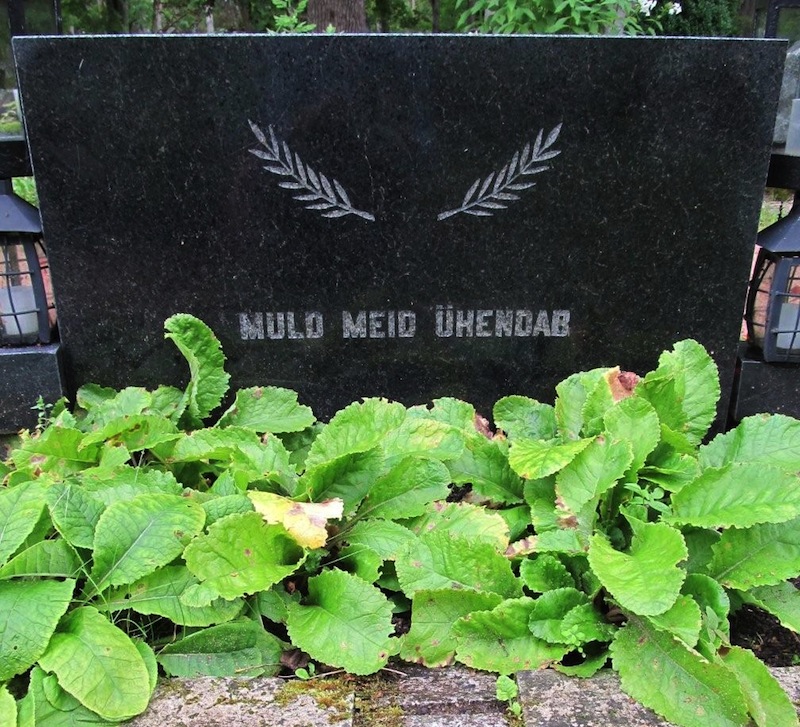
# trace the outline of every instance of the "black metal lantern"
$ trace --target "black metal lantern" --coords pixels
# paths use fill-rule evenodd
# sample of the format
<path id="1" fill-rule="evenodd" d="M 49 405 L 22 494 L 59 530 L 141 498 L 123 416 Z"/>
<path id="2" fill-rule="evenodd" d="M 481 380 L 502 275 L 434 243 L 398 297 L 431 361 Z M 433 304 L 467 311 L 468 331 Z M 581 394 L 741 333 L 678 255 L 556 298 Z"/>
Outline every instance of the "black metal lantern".
<path id="1" fill-rule="evenodd" d="M 50 342 L 53 336 L 54 313 L 47 261 L 42 242 L 42 231 L 38 210 L 13 192 L 11 180 L 0 180 L 0 346 L 15 346 Z"/>
<path id="2" fill-rule="evenodd" d="M 800 362 L 800 193 L 798 193 L 789 214 L 760 233 L 758 239 L 759 250 L 749 291 L 745 315 L 749 342 L 762 350 L 763 359 L 767 362 Z"/>

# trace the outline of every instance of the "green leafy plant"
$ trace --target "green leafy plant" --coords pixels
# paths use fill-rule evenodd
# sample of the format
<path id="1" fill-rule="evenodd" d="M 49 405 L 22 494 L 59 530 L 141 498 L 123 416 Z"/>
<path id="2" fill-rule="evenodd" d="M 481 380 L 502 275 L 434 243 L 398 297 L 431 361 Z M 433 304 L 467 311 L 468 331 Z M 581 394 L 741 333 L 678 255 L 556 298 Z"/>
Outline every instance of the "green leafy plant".
<path id="1" fill-rule="evenodd" d="M 653 34 L 662 29 L 662 20 L 681 11 L 681 4 L 673 1 L 657 6 L 657 0 L 456 0 L 456 7 L 462 11 L 457 20 L 457 29 L 461 31 L 475 31 L 483 33 L 523 33 L 622 34 L 636 35 L 646 33 Z"/>
<path id="2" fill-rule="evenodd" d="M 308 0 L 298 0 L 295 8 L 293 0 L 271 0 L 273 6 L 275 10 L 275 14 L 273 18 L 275 25 L 276 32 L 281 33 L 308 33 L 313 31 L 316 26 L 301 19 L 306 10 Z"/>
<path id="3" fill-rule="evenodd" d="M 522 714 L 522 708 L 518 700 L 519 691 L 516 682 L 510 677 L 506 675 L 501 675 L 497 677 L 496 686 L 496 697 L 498 701 L 507 702 L 509 712 L 515 717 L 519 718 Z"/>
<path id="4" fill-rule="evenodd" d="M 116 724 L 144 710 L 160 671 L 169 676 L 278 674 L 285 652 L 299 649 L 323 671 L 338 668 L 358 675 L 379 671 L 392 657 L 433 667 L 457 662 L 503 675 L 547 666 L 584 678 L 611 663 L 628 694 L 678 725 L 797 724 L 793 705 L 752 652 L 729 645 L 730 604 L 748 603 L 774 613 L 786 627 L 800 631 L 800 599 L 789 579 L 800 573 L 800 422 L 783 416 L 756 416 L 703 444 L 720 396 L 716 367 L 704 349 L 694 341 L 679 342 L 644 378 L 612 368 L 574 374 L 557 386 L 554 406 L 516 395 L 499 400 L 493 410 L 496 432 L 466 402 L 445 398 L 414 408 L 376 398 L 353 403 L 324 424 L 286 388 L 254 387 L 238 390 L 227 410 L 217 413 L 229 384 L 218 340 L 202 321 L 180 314 L 166 321 L 166 334 L 188 360 L 191 378 L 185 389 L 83 386 L 73 412 L 58 404 L 43 429 L 24 436 L 0 471 L 0 707 L 24 724 L 46 722 Z"/>

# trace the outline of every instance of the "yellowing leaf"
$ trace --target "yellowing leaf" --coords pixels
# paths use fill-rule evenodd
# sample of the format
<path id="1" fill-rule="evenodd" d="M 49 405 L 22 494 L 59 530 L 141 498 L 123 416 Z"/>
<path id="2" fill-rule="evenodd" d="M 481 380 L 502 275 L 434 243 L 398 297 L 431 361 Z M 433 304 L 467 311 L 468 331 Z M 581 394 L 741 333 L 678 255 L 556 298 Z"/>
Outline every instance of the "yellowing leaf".
<path id="1" fill-rule="evenodd" d="M 318 503 L 299 503 L 282 496 L 271 493 L 252 491 L 247 493 L 257 511 L 268 524 L 281 524 L 298 544 L 309 549 L 324 547 L 328 535 L 326 527 L 328 520 L 336 520 L 342 518 L 344 506 L 342 499 L 336 498 Z"/>

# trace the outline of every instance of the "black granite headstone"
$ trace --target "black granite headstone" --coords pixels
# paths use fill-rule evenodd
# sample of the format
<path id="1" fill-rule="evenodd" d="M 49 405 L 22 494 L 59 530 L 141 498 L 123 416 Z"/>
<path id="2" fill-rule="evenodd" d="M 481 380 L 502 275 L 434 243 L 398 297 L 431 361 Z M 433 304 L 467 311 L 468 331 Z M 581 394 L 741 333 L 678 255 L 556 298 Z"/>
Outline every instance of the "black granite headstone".
<path id="1" fill-rule="evenodd" d="M 706 345 L 720 365 L 726 396 L 730 386 L 786 45 L 778 41 L 644 38 L 423 36 L 210 37 L 134 37 L 15 38 L 20 87 L 56 295 L 69 387 L 89 381 L 116 386 L 185 380 L 184 364 L 163 339 L 162 320 L 178 311 L 203 318 L 223 341 L 234 385 L 273 384 L 296 388 L 321 417 L 362 396 L 384 395 L 412 404 L 447 394 L 468 399 L 486 413 L 501 395 L 519 392 L 551 402 L 555 383 L 574 371 L 615 364 L 641 373 L 654 367 L 659 353 L 680 338 L 694 337 Z"/>

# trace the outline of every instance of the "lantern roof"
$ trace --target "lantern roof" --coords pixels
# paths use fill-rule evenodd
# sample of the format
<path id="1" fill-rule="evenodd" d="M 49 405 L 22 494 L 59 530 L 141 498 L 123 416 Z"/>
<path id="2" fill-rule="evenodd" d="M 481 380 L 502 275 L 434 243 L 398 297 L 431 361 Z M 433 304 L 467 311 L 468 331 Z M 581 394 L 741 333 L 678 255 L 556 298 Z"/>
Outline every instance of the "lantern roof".
<path id="1" fill-rule="evenodd" d="M 0 233 L 27 233 L 42 234 L 42 227 L 38 209 L 14 193 L 10 179 L 2 179 L 0 183 Z"/>
<path id="2" fill-rule="evenodd" d="M 758 236 L 758 246 L 770 252 L 786 255 L 800 255 L 800 194 L 798 194 L 789 213 L 784 217 L 760 232 Z"/>

